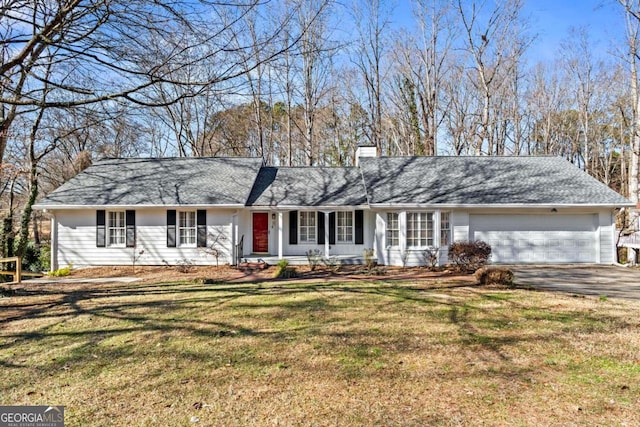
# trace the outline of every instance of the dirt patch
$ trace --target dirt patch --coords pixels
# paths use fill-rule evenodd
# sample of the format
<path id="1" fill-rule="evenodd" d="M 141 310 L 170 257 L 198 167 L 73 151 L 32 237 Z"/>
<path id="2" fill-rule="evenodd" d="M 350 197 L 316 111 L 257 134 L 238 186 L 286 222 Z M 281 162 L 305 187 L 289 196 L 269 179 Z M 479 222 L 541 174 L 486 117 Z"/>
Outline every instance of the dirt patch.
<path id="1" fill-rule="evenodd" d="M 260 264 L 246 264 L 237 268 L 226 265 L 218 267 L 208 266 L 193 266 L 181 271 L 178 267 L 158 266 L 144 266 L 136 267 L 135 271 L 129 266 L 109 266 L 88 268 L 73 270 L 69 277 L 76 278 L 102 278 L 135 277 L 146 283 L 199 280 L 218 282 L 244 282 L 273 281 L 276 266 L 267 266 Z M 363 265 L 346 265 L 336 269 L 318 268 L 312 271 L 309 266 L 298 265 L 294 266 L 299 276 L 289 280 L 298 281 L 393 280 L 402 281 L 431 280 L 445 279 L 453 283 L 460 282 L 475 282 L 474 276 L 470 274 L 463 274 L 450 270 L 445 269 L 435 270 L 423 267 L 406 268 L 396 267 L 380 267 L 372 272 L 367 271 Z M 286 281 L 281 278 L 277 281 Z"/>

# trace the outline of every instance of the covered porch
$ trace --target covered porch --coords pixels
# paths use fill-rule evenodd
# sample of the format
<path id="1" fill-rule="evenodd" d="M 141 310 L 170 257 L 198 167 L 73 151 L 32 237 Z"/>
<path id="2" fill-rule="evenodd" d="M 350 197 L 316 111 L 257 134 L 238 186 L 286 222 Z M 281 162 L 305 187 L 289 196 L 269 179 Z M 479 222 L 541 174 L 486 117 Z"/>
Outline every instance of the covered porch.
<path id="1" fill-rule="evenodd" d="M 286 259 L 290 265 L 308 265 L 309 263 L 307 256 L 296 255 L 292 256 L 284 256 L 283 258 L 279 258 L 278 256 L 251 254 L 252 255 L 242 256 L 239 263 L 260 263 L 264 262 L 270 265 L 276 265 L 281 259 Z M 323 261 L 331 264 L 346 265 L 361 265 L 365 263 L 363 256 L 349 255 L 338 255 L 327 258 L 329 259 L 323 257 Z"/>
<path id="2" fill-rule="evenodd" d="M 330 263 L 353 264 L 364 264 L 364 249 L 373 247 L 373 232 L 365 232 L 373 221 L 370 217 L 370 212 L 354 207 L 329 208 L 317 207 L 318 208 L 294 209 L 253 208 L 239 212 L 235 219 L 234 248 L 234 264 L 263 261 L 273 265 L 282 259 L 286 259 L 292 264 L 308 264 L 307 253 L 312 250 L 322 259 Z"/>

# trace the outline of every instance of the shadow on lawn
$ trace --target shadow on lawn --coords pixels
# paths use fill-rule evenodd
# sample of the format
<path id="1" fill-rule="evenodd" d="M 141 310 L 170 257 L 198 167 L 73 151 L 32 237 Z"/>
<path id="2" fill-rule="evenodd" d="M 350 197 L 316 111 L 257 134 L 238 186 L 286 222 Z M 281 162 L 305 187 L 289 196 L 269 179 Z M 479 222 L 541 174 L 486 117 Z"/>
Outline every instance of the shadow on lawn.
<path id="1" fill-rule="evenodd" d="M 73 346 L 67 357 L 52 361 L 50 369 L 56 369 L 60 366 L 90 360 L 95 364 L 105 365 L 140 351 L 141 342 L 125 340 L 116 348 L 97 346 L 104 340 L 126 334 L 164 333 L 168 343 L 175 334 L 209 340 L 257 337 L 283 342 L 305 333 L 319 334 L 337 342 L 370 340 L 373 346 L 379 340 L 409 352 L 413 349 L 409 338 L 400 334 L 368 334 L 360 327 L 353 331 L 334 332 L 326 326 L 338 322 L 339 311 L 350 309 L 351 299 L 340 306 L 336 293 L 356 298 L 373 295 L 385 300 L 380 306 L 400 305 L 396 310 L 407 310 L 428 308 L 447 313 L 439 319 L 425 312 L 425 322 L 444 322 L 457 328 L 457 335 L 447 338 L 454 342 L 492 353 L 500 360 L 508 360 L 509 356 L 502 350 L 506 346 L 523 342 L 554 340 L 558 338 L 551 332 L 503 336 L 490 332 L 506 323 L 504 316 L 481 303 L 488 300 L 495 302 L 495 298 L 466 284 L 452 287 L 465 288 L 464 294 L 442 299 L 438 294 L 453 288 L 448 285 L 430 287 L 393 284 L 383 282 L 297 283 L 277 284 L 222 284 L 206 286 L 189 283 L 147 284 L 106 284 L 92 287 L 28 289 L 0 306 L 6 315 L 1 315 L 0 324 L 7 326 L 12 323 L 26 320 L 43 321 L 43 326 L 33 330 L 1 332 L 0 366 L 19 369 L 21 365 L 7 355 L 18 346 L 32 346 L 47 339 L 60 344 L 59 338 L 66 337 L 83 340 L 79 346 Z M 199 310 L 215 310 L 232 303 L 235 311 L 224 317 L 225 321 L 207 320 L 206 314 L 198 317 Z M 257 329 L 242 325 L 243 321 L 253 316 L 260 316 L 280 327 Z M 586 313 L 570 312 L 576 322 L 607 322 L 600 316 L 596 318 Z M 499 303 L 517 309 L 522 307 L 516 302 L 503 298 Z M 85 322 L 70 331 L 70 321 L 82 316 Z M 242 353 L 235 358 L 252 358 L 251 354 Z M 297 301 L 289 298 L 298 295 L 306 297 Z M 195 351 L 192 357 L 196 360 L 203 356 Z M 188 357 L 190 348 L 180 350 Z M 170 348 L 155 350 L 170 353 Z M 250 297 L 246 302 L 236 300 Z M 198 312 L 191 317 L 192 309 Z M 371 313 L 372 319 L 379 313 Z M 291 324 L 280 324 L 290 320 Z"/>

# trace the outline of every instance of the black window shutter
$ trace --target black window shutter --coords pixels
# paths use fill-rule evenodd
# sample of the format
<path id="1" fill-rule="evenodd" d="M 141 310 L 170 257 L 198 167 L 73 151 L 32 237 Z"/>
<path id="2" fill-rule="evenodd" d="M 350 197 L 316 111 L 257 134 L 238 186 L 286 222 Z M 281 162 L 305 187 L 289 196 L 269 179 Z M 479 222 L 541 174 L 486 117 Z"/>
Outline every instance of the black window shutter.
<path id="1" fill-rule="evenodd" d="M 364 223 L 363 225 L 364 219 L 363 210 L 355 210 L 355 218 L 354 223 L 355 221 L 355 244 L 364 244 Z"/>
<path id="2" fill-rule="evenodd" d="M 317 225 L 318 223 L 317 232 L 318 233 L 317 238 L 318 244 L 325 244 L 325 214 L 322 212 L 317 212 Z"/>
<path id="3" fill-rule="evenodd" d="M 207 247 L 207 237 L 206 214 L 206 210 L 197 210 L 197 247 Z"/>
<path id="4" fill-rule="evenodd" d="M 335 244 L 336 242 L 336 213 L 332 211 L 329 215 L 329 243 L 331 244 Z"/>
<path id="5" fill-rule="evenodd" d="M 126 234 L 126 247 L 136 247 L 136 225 L 135 223 L 136 219 L 135 210 L 126 210 L 125 214 Z"/>
<path id="6" fill-rule="evenodd" d="M 298 211 L 290 211 L 289 214 L 289 244 L 297 244 L 298 242 L 297 227 L 298 221 Z"/>
<path id="7" fill-rule="evenodd" d="M 96 247 L 106 247 L 106 214 L 105 210 L 96 210 Z"/>
<path id="8" fill-rule="evenodd" d="M 167 210 L 167 247 L 176 247 L 176 210 Z"/>

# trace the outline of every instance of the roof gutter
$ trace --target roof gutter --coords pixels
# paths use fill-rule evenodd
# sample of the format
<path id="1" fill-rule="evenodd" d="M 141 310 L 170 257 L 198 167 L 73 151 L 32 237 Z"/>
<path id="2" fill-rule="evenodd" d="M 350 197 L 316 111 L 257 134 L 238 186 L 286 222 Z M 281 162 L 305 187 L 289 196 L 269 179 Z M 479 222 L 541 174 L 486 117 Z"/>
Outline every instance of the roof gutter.
<path id="1" fill-rule="evenodd" d="M 184 209 L 186 208 L 195 209 L 220 208 L 235 209 L 244 208 L 245 204 L 178 204 L 169 205 L 147 204 L 125 205 L 57 205 L 35 204 L 32 209 L 52 211 L 57 210 L 71 210 L 94 209 L 131 209 L 154 208 Z"/>
<path id="2" fill-rule="evenodd" d="M 545 204 L 527 204 L 521 203 L 499 204 L 468 204 L 463 203 L 459 204 L 440 204 L 436 203 L 428 204 L 410 204 L 404 203 L 400 204 L 390 203 L 380 203 L 378 204 L 371 204 L 371 209 L 386 209 L 437 208 L 442 209 L 465 208 L 465 209 L 478 208 L 486 209 L 533 208 L 549 209 L 558 208 L 615 208 L 635 206 L 635 203 L 628 203 L 612 204 L 608 203 L 602 204 L 574 204 L 560 204 L 562 203 L 555 204 L 551 203 Z"/>

